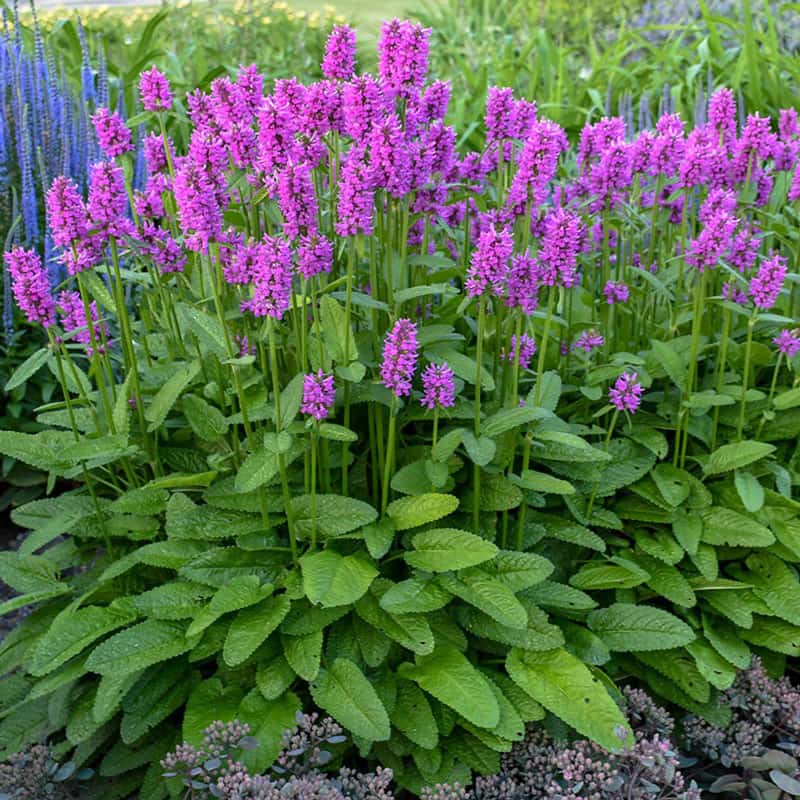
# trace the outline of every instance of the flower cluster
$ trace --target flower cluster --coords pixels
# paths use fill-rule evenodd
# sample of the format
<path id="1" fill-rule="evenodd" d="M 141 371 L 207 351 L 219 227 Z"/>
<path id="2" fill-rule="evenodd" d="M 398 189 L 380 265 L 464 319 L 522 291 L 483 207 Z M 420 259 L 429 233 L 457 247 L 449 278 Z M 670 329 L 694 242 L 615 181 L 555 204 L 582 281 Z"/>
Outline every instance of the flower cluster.
<path id="1" fill-rule="evenodd" d="M 641 397 L 644 390 L 642 384 L 637 381 L 637 373 L 625 373 L 616 380 L 614 385 L 609 391 L 609 399 L 611 404 L 619 411 L 625 411 L 632 413 L 636 412 L 641 402 Z"/>
<path id="2" fill-rule="evenodd" d="M 418 357 L 417 325 L 406 318 L 398 320 L 387 335 L 384 348 L 381 369 L 381 379 L 384 385 L 398 397 L 409 395 Z"/>
<path id="3" fill-rule="evenodd" d="M 319 421 L 326 418 L 332 409 L 335 397 L 334 377 L 320 370 L 315 374 L 309 374 L 304 377 L 303 396 L 301 408 L 301 412 L 310 415 Z"/>

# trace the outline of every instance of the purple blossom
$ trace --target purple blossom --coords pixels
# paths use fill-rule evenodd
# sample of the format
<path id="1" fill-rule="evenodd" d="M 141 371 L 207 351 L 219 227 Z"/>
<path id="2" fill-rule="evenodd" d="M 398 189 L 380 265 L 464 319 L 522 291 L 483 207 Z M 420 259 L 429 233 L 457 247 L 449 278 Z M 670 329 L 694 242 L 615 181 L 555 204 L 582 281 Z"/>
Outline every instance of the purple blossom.
<path id="1" fill-rule="evenodd" d="M 794 202 L 800 199 L 800 166 L 795 169 L 787 196 L 789 201 Z"/>
<path id="2" fill-rule="evenodd" d="M 585 353 L 589 353 L 593 350 L 602 347 L 604 344 L 604 337 L 596 332 L 597 331 L 591 329 L 582 332 L 576 340 L 572 349 L 582 349 Z"/>
<path id="3" fill-rule="evenodd" d="M 146 221 L 142 224 L 141 235 L 141 245 L 144 251 L 154 262 L 163 274 L 182 272 L 187 262 L 187 258 L 182 248 L 167 230 L 156 227 L 152 222 Z"/>
<path id="4" fill-rule="evenodd" d="M 55 244 L 64 248 L 68 248 L 75 242 L 86 236 L 89 230 L 88 216 L 85 206 L 74 181 L 64 176 L 59 176 L 53 182 L 46 196 L 47 215 L 51 234 Z"/>
<path id="5" fill-rule="evenodd" d="M 756 261 L 760 242 L 758 235 L 759 231 L 756 227 L 743 224 L 736 233 L 732 241 L 728 255 L 728 262 L 741 272 L 749 271 L 754 265 Z"/>
<path id="6" fill-rule="evenodd" d="M 92 117 L 92 122 L 94 126 L 99 146 L 107 158 L 113 159 L 133 149 L 132 139 L 130 130 L 117 112 L 101 107 L 95 113 Z"/>
<path id="7" fill-rule="evenodd" d="M 427 87 L 424 93 L 415 103 L 415 113 L 418 125 L 428 125 L 436 121 L 442 121 L 446 116 L 451 94 L 451 82 L 438 80 Z"/>
<path id="8" fill-rule="evenodd" d="M 526 334 L 521 334 L 519 352 L 519 364 L 522 369 L 528 369 L 534 354 L 536 353 L 536 344 L 534 339 Z M 505 357 L 509 361 L 513 363 L 517 358 L 517 336 L 512 334 L 509 350 Z"/>
<path id="9" fill-rule="evenodd" d="M 233 250 L 232 255 L 223 269 L 223 276 L 227 283 L 234 285 L 243 285 L 253 283 L 260 272 L 269 255 L 269 249 L 267 244 L 262 242 L 253 244 L 240 244 Z"/>
<path id="10" fill-rule="evenodd" d="M 514 138 L 517 132 L 517 108 L 512 89 L 507 87 L 501 88 L 492 86 L 488 89 L 486 106 L 485 121 L 487 146 L 510 139 Z"/>
<path id="11" fill-rule="evenodd" d="M 284 217 L 284 233 L 292 240 L 298 236 L 316 232 L 318 208 L 311 167 L 305 163 L 294 163 L 290 162 L 281 171 L 278 177 L 277 189 L 279 206 Z"/>
<path id="12" fill-rule="evenodd" d="M 49 281 L 39 256 L 34 249 L 26 250 L 20 246 L 5 253 L 4 257 L 12 283 L 12 290 L 17 303 L 29 322 L 42 324 L 45 328 L 55 324 L 55 304 L 50 293 Z"/>
<path id="13" fill-rule="evenodd" d="M 373 127 L 370 133 L 368 145 L 373 178 L 376 188 L 384 188 L 392 197 L 399 198 L 410 192 L 412 175 L 409 149 L 400 120 L 395 114 L 391 114 L 378 124 Z"/>
<path id="14" fill-rule="evenodd" d="M 149 176 L 147 183 L 143 192 L 136 192 L 134 203 L 136 212 L 139 217 L 153 219 L 165 217 L 165 210 L 163 200 L 163 194 L 170 189 L 171 183 L 167 175 L 157 172 Z"/>
<path id="15" fill-rule="evenodd" d="M 656 126 L 656 135 L 653 141 L 650 156 L 650 174 L 655 175 L 661 174 L 669 176 L 675 174 L 677 171 L 685 150 L 684 125 L 679 114 L 666 114 L 659 119 Z"/>
<path id="16" fill-rule="evenodd" d="M 355 144 L 351 148 L 344 162 L 341 172 L 338 200 L 338 220 L 336 224 L 336 233 L 341 236 L 352 236 L 361 233 L 371 236 L 373 228 L 374 184 L 373 172 L 367 159 L 365 146 Z"/>
<path id="17" fill-rule="evenodd" d="M 139 89 L 143 107 L 146 111 L 155 112 L 168 111 L 172 106 L 172 96 L 167 78 L 154 66 L 148 71 L 141 72 Z"/>
<path id="18" fill-rule="evenodd" d="M 149 173 L 152 174 L 164 171 L 168 165 L 166 152 L 163 137 L 155 133 L 149 133 L 144 138 L 143 142 L 144 154 L 147 164 Z M 170 141 L 170 155 L 174 156 L 172 145 Z"/>
<path id="19" fill-rule="evenodd" d="M 133 227 L 126 215 L 128 200 L 122 168 L 109 161 L 104 161 L 92 165 L 90 172 L 90 183 L 87 204 L 87 208 L 93 229 L 99 228 L 102 237 L 120 237 L 133 234 Z"/>
<path id="20" fill-rule="evenodd" d="M 101 342 L 101 334 L 107 337 L 108 329 L 105 322 L 99 324 L 99 317 L 96 302 L 90 303 L 91 323 L 91 332 L 87 321 L 86 310 L 81 295 L 77 292 L 62 291 L 58 297 L 58 305 L 61 310 L 61 323 L 65 332 L 69 334 L 75 331 L 74 340 L 86 346 L 87 357 L 92 358 L 94 353 L 91 343 L 93 336 L 97 345 L 99 354 L 104 353 L 104 346 Z"/>
<path id="21" fill-rule="evenodd" d="M 628 301 L 630 295 L 628 286 L 622 282 L 608 281 L 605 285 L 603 291 L 607 304 L 612 305 L 616 303 L 624 303 Z"/>
<path id="22" fill-rule="evenodd" d="M 400 318 L 394 325 L 386 337 L 381 368 L 381 379 L 384 385 L 398 397 L 409 395 L 418 357 L 417 325 L 406 318 Z"/>
<path id="23" fill-rule="evenodd" d="M 549 120 L 536 120 L 530 127 L 530 132 L 520 155 L 519 167 L 514 177 L 508 194 L 507 205 L 517 215 L 524 213 L 527 203 L 531 202 L 535 206 L 539 206 L 546 198 L 546 188 L 555 173 L 560 153 L 569 147 L 564 130 L 560 126 Z"/>
<path id="24" fill-rule="evenodd" d="M 319 421 L 327 417 L 335 401 L 335 388 L 333 375 L 326 374 L 322 369 L 315 374 L 313 373 L 304 375 L 303 397 L 301 412 L 310 415 Z"/>
<path id="25" fill-rule="evenodd" d="M 505 302 L 508 307 L 518 308 L 527 315 L 532 314 L 538 306 L 540 284 L 542 268 L 537 258 L 526 253 L 515 255 L 512 259 L 511 267 L 508 273 Z"/>
<path id="26" fill-rule="evenodd" d="M 738 305 L 745 305 L 747 301 L 747 294 L 738 287 L 734 281 L 728 281 L 723 284 L 721 292 L 723 298 L 727 301 L 732 302 Z"/>
<path id="27" fill-rule="evenodd" d="M 773 307 L 783 286 L 787 271 L 786 258 L 774 252 L 769 259 L 765 259 L 761 264 L 755 276 L 751 279 L 748 291 L 756 307 L 762 309 L 768 309 Z"/>
<path id="28" fill-rule="evenodd" d="M 332 30 L 327 40 L 324 58 L 321 66 L 323 75 L 328 79 L 339 80 L 348 80 L 354 75 L 356 60 L 356 32 L 347 25 L 335 25 Z"/>
<path id="29" fill-rule="evenodd" d="M 733 93 L 730 89 L 720 89 L 713 94 L 709 101 L 708 115 L 709 123 L 718 134 L 718 142 L 728 148 L 732 146 L 736 138 L 736 103 Z"/>
<path id="30" fill-rule="evenodd" d="M 609 391 L 609 399 L 611 404 L 619 411 L 627 411 L 633 414 L 637 410 L 641 402 L 641 396 L 643 393 L 643 387 L 637 380 L 637 373 L 623 373 L 617 380 L 614 385 Z"/>
<path id="31" fill-rule="evenodd" d="M 481 295 L 488 291 L 501 295 L 505 288 L 508 270 L 508 263 L 513 251 L 513 237 L 510 230 L 506 228 L 499 229 L 493 224 L 489 224 L 480 235 L 477 247 L 471 258 L 466 285 L 467 292 L 470 297 Z"/>
<path id="32" fill-rule="evenodd" d="M 779 351 L 790 359 L 794 357 L 800 350 L 800 330 L 794 330 L 784 329 L 773 340 Z"/>
<path id="33" fill-rule="evenodd" d="M 431 410 L 436 407 L 449 408 L 455 405 L 455 395 L 454 372 L 445 362 L 439 365 L 429 364 L 422 374 L 423 396 L 421 400 L 421 405 Z"/>
<path id="34" fill-rule="evenodd" d="M 379 76 L 387 96 L 409 98 L 422 87 L 428 70 L 430 30 L 417 23 L 395 19 L 383 23 L 378 44 L 379 62 Z"/>
<path id="35" fill-rule="evenodd" d="M 259 248 L 253 281 L 254 291 L 252 300 L 242 302 L 242 310 L 252 312 L 256 317 L 269 316 L 280 321 L 290 305 L 292 284 L 291 251 L 287 242 L 281 238 L 264 236 L 263 246 Z"/>
<path id="36" fill-rule="evenodd" d="M 722 205 L 706 209 L 705 204 L 700 213 L 701 217 L 704 221 L 704 227 L 698 236 L 690 241 L 686 258 L 686 262 L 694 266 L 701 272 L 716 266 L 719 260 L 730 247 L 731 240 L 738 225 L 738 220 Z"/>
<path id="37" fill-rule="evenodd" d="M 330 272 L 333 264 L 333 246 L 329 239 L 319 234 L 301 236 L 297 250 L 297 271 L 304 280 L 309 280 L 318 274 Z"/>
<path id="38" fill-rule="evenodd" d="M 306 88 L 301 126 L 304 131 L 316 133 L 322 136 L 332 130 L 341 130 L 343 126 L 343 117 L 341 84 L 335 81 L 323 80 L 312 84 Z"/>
<path id="39" fill-rule="evenodd" d="M 281 102 L 275 97 L 266 97 L 258 114 L 257 154 L 255 164 L 268 180 L 274 176 L 275 172 L 287 163 L 292 153 L 295 141 L 294 137 L 295 131 L 292 115 L 285 102 Z"/>
<path id="40" fill-rule="evenodd" d="M 604 117 L 595 123 L 586 125 L 582 131 L 577 160 L 578 164 L 586 168 L 590 161 L 601 156 L 612 143 L 624 141 L 625 137 L 625 121 L 620 117 Z"/>
<path id="41" fill-rule="evenodd" d="M 342 92 L 342 103 L 343 129 L 350 137 L 357 141 L 362 141 L 380 118 L 383 113 L 385 106 L 381 88 L 377 81 L 369 73 L 355 77 L 343 85 Z"/>
<path id="42" fill-rule="evenodd" d="M 539 257 L 543 265 L 541 276 L 541 282 L 551 286 L 557 283 L 568 288 L 575 286 L 579 280 L 577 261 L 583 243 L 585 232 L 583 223 L 579 215 L 559 207 L 549 212 L 545 220 Z"/>

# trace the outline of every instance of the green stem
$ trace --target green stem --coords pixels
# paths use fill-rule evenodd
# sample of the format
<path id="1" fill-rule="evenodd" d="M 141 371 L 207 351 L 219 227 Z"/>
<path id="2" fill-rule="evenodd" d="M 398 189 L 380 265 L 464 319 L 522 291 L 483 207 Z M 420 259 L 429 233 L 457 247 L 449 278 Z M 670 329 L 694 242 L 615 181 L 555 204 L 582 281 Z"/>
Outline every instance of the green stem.
<path id="1" fill-rule="evenodd" d="M 768 408 L 771 404 L 775 391 L 778 377 L 784 356 L 783 352 L 779 351 L 777 361 L 773 372 L 767 404 Z M 760 421 L 756 436 L 756 439 L 760 439 L 760 435 L 767 420 L 766 412 Z"/>
<path id="2" fill-rule="evenodd" d="M 725 311 L 722 334 L 720 342 L 719 359 L 716 387 L 716 393 L 720 395 L 724 382 L 729 338 L 732 315 L 730 309 L 725 309 Z M 720 406 L 715 406 L 713 416 L 711 442 L 711 449 L 712 453 L 716 449 L 716 445 L 720 412 Z"/>
<path id="3" fill-rule="evenodd" d="M 605 437 L 604 450 L 607 454 L 612 435 L 618 419 L 619 413 L 619 409 L 615 409 L 610 426 Z M 599 481 L 594 483 L 592 492 L 585 517 L 588 525 L 591 521 L 591 517 L 597 492 L 599 488 Z"/>
<path id="4" fill-rule="evenodd" d="M 317 537 L 316 503 L 317 485 L 316 477 L 317 465 L 317 443 L 319 426 L 319 422 L 315 420 L 313 430 L 311 436 L 311 464 L 310 469 L 312 530 L 311 532 L 310 549 L 312 552 L 316 549 Z"/>
<path id="5" fill-rule="evenodd" d="M 396 397 L 393 392 L 391 400 L 389 414 L 389 423 L 387 439 L 387 446 L 384 467 L 381 500 L 381 513 L 385 514 L 388 506 L 390 483 L 392 475 L 392 463 L 394 458 L 395 448 L 396 424 Z"/>
<path id="6" fill-rule="evenodd" d="M 748 326 L 744 365 L 742 383 L 742 392 L 737 430 L 737 440 L 741 442 L 745 421 L 746 399 L 751 361 L 752 351 L 753 330 L 757 321 L 757 313 L 754 313 L 748 321 Z"/>
<path id="7" fill-rule="evenodd" d="M 479 311 L 476 350 L 476 367 L 474 413 L 474 434 L 476 439 L 480 437 L 481 421 L 481 389 L 482 377 L 483 343 L 485 323 L 485 302 L 483 297 L 479 295 L 478 300 Z M 475 535 L 479 534 L 480 522 L 480 468 L 479 464 L 473 464 L 473 527 Z"/>

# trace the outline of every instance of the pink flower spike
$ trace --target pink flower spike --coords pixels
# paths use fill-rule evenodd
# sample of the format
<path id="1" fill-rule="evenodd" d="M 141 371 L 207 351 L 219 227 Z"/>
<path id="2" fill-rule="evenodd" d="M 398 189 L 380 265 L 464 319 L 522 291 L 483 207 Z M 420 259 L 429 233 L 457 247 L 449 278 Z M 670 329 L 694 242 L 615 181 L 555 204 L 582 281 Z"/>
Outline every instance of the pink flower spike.
<path id="1" fill-rule="evenodd" d="M 433 409 L 437 406 L 441 408 L 451 408 L 455 403 L 454 371 L 445 363 L 439 365 L 431 364 L 422 372 L 423 396 L 420 404 L 429 409 Z"/>
<path id="2" fill-rule="evenodd" d="M 401 318 L 396 322 L 386 338 L 381 369 L 381 379 L 384 385 L 398 397 L 409 395 L 418 357 L 417 325 L 406 318 Z"/>
<path id="3" fill-rule="evenodd" d="M 172 104 L 172 95 L 167 78 L 154 66 L 150 70 L 141 73 L 139 86 L 142 103 L 145 110 L 152 112 L 168 111 Z"/>
<path id="4" fill-rule="evenodd" d="M 313 373 L 304 375 L 303 402 L 301 408 L 302 413 L 308 414 L 319 421 L 327 417 L 335 401 L 335 388 L 333 375 L 326 374 L 322 369 L 315 374 Z"/>
<path id="5" fill-rule="evenodd" d="M 636 412 L 641 402 L 641 396 L 644 392 L 642 385 L 637 381 L 638 373 L 623 373 L 617 380 L 614 386 L 609 391 L 609 399 L 611 404 L 619 411 L 626 411 L 632 413 Z"/>
<path id="6" fill-rule="evenodd" d="M 12 283 L 12 291 L 19 307 L 31 323 L 41 323 L 46 329 L 55 323 L 55 304 L 50 293 L 49 282 L 40 257 L 33 249 L 28 250 L 18 247 L 5 253 L 4 257 Z"/>
<path id="7" fill-rule="evenodd" d="M 800 330 L 797 329 L 793 330 L 785 329 L 780 332 L 778 336 L 773 339 L 773 343 L 777 346 L 778 350 L 789 359 L 793 358 L 800 350 Z"/>

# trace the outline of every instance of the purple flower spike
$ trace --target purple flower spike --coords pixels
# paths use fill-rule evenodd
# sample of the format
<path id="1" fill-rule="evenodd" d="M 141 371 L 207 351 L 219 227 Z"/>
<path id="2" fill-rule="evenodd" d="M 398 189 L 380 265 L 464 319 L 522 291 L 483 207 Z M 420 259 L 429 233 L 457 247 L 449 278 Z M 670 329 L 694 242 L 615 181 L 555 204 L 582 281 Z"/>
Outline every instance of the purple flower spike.
<path id="1" fill-rule="evenodd" d="M 773 343 L 777 346 L 779 352 L 785 355 L 790 359 L 794 357 L 800 350 L 800 330 L 797 329 L 793 330 L 785 329 L 780 332 L 778 336 L 773 339 Z"/>
<path id="2" fill-rule="evenodd" d="M 629 287 L 623 282 L 608 281 L 603 290 L 607 302 L 610 306 L 616 303 L 624 303 L 628 301 L 629 297 Z"/>
<path id="3" fill-rule="evenodd" d="M 749 286 L 749 293 L 753 300 L 756 307 L 762 309 L 768 309 L 773 307 L 783 286 L 787 271 L 786 259 L 774 252 L 770 258 L 762 262 L 756 274 L 751 280 Z"/>
<path id="4" fill-rule="evenodd" d="M 520 338 L 519 364 L 522 369 L 528 369 L 532 359 L 536 351 L 536 344 L 534 339 L 526 334 L 522 334 Z M 509 352 L 506 356 L 507 360 L 511 362 L 515 362 L 517 357 L 517 338 L 515 334 L 511 336 Z"/>
<path id="5" fill-rule="evenodd" d="M 421 405 L 431 410 L 437 407 L 450 409 L 455 403 L 454 371 L 444 362 L 440 365 L 431 364 L 422 372 L 423 395 Z"/>
<path id="6" fill-rule="evenodd" d="M 251 312 L 257 317 L 268 316 L 281 321 L 290 304 L 292 279 L 291 258 L 291 251 L 286 241 L 273 237 L 265 236 L 263 244 L 257 245 L 258 249 L 253 268 L 255 273 L 253 278 L 254 292 L 252 300 L 246 301 L 242 304 L 242 310 Z"/>
<path id="7" fill-rule="evenodd" d="M 335 401 L 335 394 L 334 377 L 320 370 L 315 374 L 311 373 L 304 376 L 303 401 L 301 408 L 302 413 L 308 414 L 319 421 L 327 417 Z"/>
<path id="8" fill-rule="evenodd" d="M 99 146 L 107 158 L 113 159 L 133 149 L 131 132 L 117 112 L 101 107 L 95 113 L 91 118 L 97 135 Z"/>
<path id="9" fill-rule="evenodd" d="M 637 373 L 623 373 L 617 380 L 614 386 L 609 391 L 609 399 L 611 404 L 619 411 L 627 411 L 631 413 L 635 413 L 639 407 L 641 400 L 641 396 L 644 390 L 642 386 L 637 380 Z"/>
<path id="10" fill-rule="evenodd" d="M 545 268 L 542 272 L 541 281 L 548 285 L 560 284 L 567 288 L 575 286 L 580 281 L 577 266 L 578 256 L 583 244 L 584 236 L 584 226 L 580 216 L 572 212 L 566 211 L 561 207 L 549 212 L 545 220 L 544 232 L 540 253 L 540 258 Z"/>
<path id="11" fill-rule="evenodd" d="M 333 244 L 324 236 L 315 234 L 301 237 L 297 251 L 297 271 L 304 280 L 308 280 L 321 273 L 327 273 L 331 271 L 333 260 Z"/>
<path id="12" fill-rule="evenodd" d="M 604 344 L 604 337 L 595 331 L 590 329 L 582 332 L 573 345 L 573 349 L 580 349 L 588 354 L 593 350 L 603 346 Z"/>
<path id="13" fill-rule="evenodd" d="M 26 250 L 20 246 L 5 253 L 5 260 L 12 282 L 12 291 L 19 307 L 30 323 L 40 323 L 46 328 L 55 323 L 55 304 L 50 294 L 49 281 L 39 256 L 33 249 Z"/>
<path id="14" fill-rule="evenodd" d="M 146 111 L 157 112 L 169 110 L 172 104 L 172 95 L 167 78 L 154 66 L 150 70 L 141 73 L 139 88 L 143 106 Z"/>
<path id="15" fill-rule="evenodd" d="M 102 353 L 103 345 L 99 343 L 101 336 L 97 306 L 95 302 L 90 303 L 90 311 L 92 319 L 92 331 L 89 330 L 85 307 L 79 293 L 75 292 L 64 291 L 59 294 L 58 303 L 61 310 L 62 325 L 66 333 L 78 330 L 73 339 L 86 346 L 86 353 L 89 358 L 93 357 L 94 351 L 90 344 L 93 334 L 98 345 L 98 350 Z M 102 322 L 102 331 L 107 337 L 108 331 L 106 324 Z"/>
<path id="16" fill-rule="evenodd" d="M 513 238 L 511 232 L 507 229 L 498 229 L 491 223 L 480 235 L 477 248 L 472 255 L 466 283 L 467 294 L 472 297 L 481 295 L 488 291 L 501 294 L 504 290 L 508 272 L 508 263 L 513 251 Z"/>
<path id="17" fill-rule="evenodd" d="M 418 357 L 417 325 L 406 318 L 401 318 L 395 324 L 386 338 L 381 369 L 381 379 L 384 385 L 398 397 L 409 395 Z"/>
<path id="18" fill-rule="evenodd" d="M 391 97 L 401 96 L 409 98 L 422 87 L 428 70 L 430 30 L 417 23 L 394 19 L 383 23 L 378 44 L 380 77 L 387 95 Z"/>
<path id="19" fill-rule="evenodd" d="M 61 247 L 68 248 L 76 241 L 81 239 L 88 233 L 89 227 L 86 209 L 74 181 L 64 176 L 59 176 L 53 182 L 46 196 L 47 215 L 51 233 L 54 243 Z"/>
<path id="20" fill-rule="evenodd" d="M 356 60 L 356 32 L 347 25 L 336 25 L 332 30 L 327 41 L 324 59 L 321 66 L 323 74 L 328 79 L 348 80 L 354 75 Z"/>

